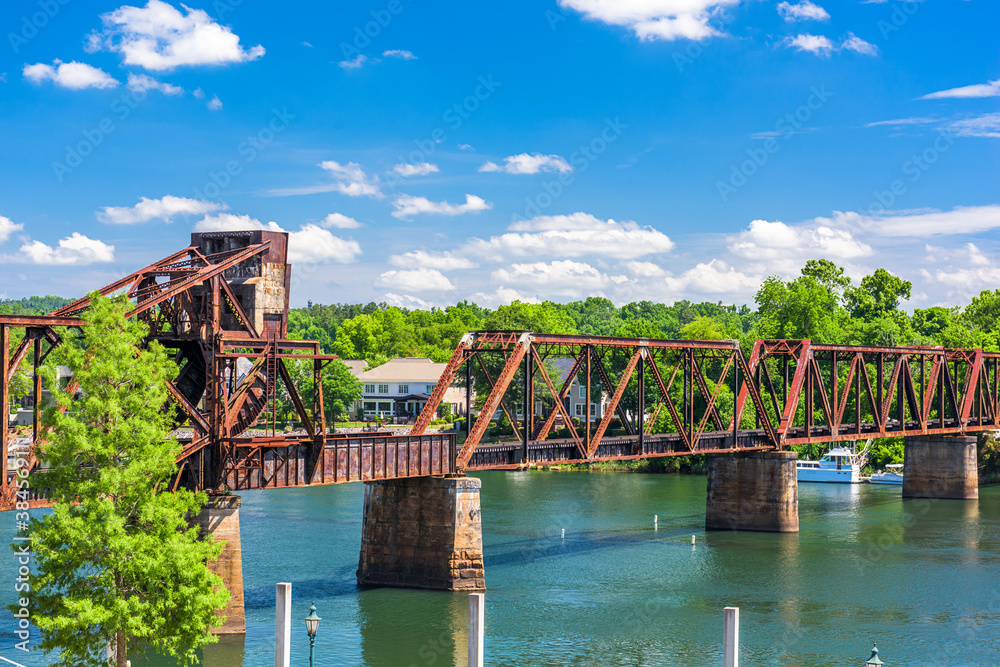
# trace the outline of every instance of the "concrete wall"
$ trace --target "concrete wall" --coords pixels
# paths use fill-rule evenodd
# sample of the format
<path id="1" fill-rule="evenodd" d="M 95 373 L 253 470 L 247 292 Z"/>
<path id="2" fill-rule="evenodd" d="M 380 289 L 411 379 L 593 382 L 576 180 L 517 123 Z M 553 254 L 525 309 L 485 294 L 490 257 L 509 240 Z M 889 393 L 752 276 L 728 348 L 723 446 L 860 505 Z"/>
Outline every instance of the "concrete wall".
<path id="1" fill-rule="evenodd" d="M 225 623 L 212 631 L 216 634 L 246 633 L 245 622 L 239 512 L 241 499 L 238 495 L 211 497 L 195 521 L 199 526 L 203 535 L 212 535 L 217 539 L 226 543 L 218 559 L 209 563 L 209 569 L 222 578 L 226 588 L 230 593 L 230 603 L 223 612 Z"/>
<path id="2" fill-rule="evenodd" d="M 904 477 L 902 493 L 904 498 L 931 498 L 978 499 L 977 440 L 975 436 L 935 436 L 908 437 L 904 439 Z"/>
<path id="3" fill-rule="evenodd" d="M 464 477 L 434 478 L 433 477 L 366 482 L 362 540 L 357 577 L 359 585 L 390 586 L 444 590 L 485 591 L 480 503 L 480 479 Z"/>
<path id="4" fill-rule="evenodd" d="M 709 455 L 706 513 L 706 529 L 781 532 L 795 532 L 799 530 L 796 461 L 796 452 L 770 451 Z"/>

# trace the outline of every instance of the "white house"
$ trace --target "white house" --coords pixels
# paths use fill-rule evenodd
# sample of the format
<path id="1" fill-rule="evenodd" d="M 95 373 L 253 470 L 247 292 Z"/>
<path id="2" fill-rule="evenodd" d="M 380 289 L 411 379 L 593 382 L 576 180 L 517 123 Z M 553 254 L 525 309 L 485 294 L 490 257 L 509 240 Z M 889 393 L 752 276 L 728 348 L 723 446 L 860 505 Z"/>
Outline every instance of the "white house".
<path id="1" fill-rule="evenodd" d="M 432 393 L 447 364 L 433 362 L 428 358 L 394 358 L 379 367 L 357 373 L 357 378 L 363 385 L 363 395 L 360 402 L 365 416 L 402 417 L 417 417 Z M 452 386 L 447 390 L 441 403 L 450 405 L 453 414 L 465 416 L 465 389 Z"/>

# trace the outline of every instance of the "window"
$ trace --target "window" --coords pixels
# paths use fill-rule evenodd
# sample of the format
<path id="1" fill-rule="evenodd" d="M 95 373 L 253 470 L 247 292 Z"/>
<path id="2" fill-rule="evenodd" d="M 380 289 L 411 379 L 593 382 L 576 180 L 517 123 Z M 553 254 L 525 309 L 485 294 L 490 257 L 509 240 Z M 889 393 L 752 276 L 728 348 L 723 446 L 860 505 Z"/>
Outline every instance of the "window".
<path id="1" fill-rule="evenodd" d="M 375 393 L 375 385 L 373 384 L 365 384 L 365 390 L 364 388 L 365 393 Z"/>
<path id="2" fill-rule="evenodd" d="M 425 393 L 429 394 L 429 395 L 433 393 L 435 389 L 436 385 L 432 384 L 427 384 L 425 387 L 426 391 Z"/>
<path id="3" fill-rule="evenodd" d="M 592 421 L 596 419 L 598 415 L 597 414 L 597 405 L 591 402 L 590 407 L 590 417 Z"/>
<path id="4" fill-rule="evenodd" d="M 399 384 L 398 387 L 398 393 L 403 394 L 408 394 L 409 392 L 408 384 Z"/>
<path id="5" fill-rule="evenodd" d="M 363 405 L 364 405 L 364 410 L 368 412 L 372 412 L 375 411 L 376 407 L 376 403 L 371 401 L 365 401 Z"/>
<path id="6" fill-rule="evenodd" d="M 575 404 L 575 414 L 577 417 L 584 416 L 584 411 L 585 405 L 580 403 Z"/>
<path id="7" fill-rule="evenodd" d="M 586 387 L 582 384 L 579 388 L 579 398 L 581 399 L 585 399 L 586 397 Z"/>
<path id="8" fill-rule="evenodd" d="M 381 394 L 388 394 L 389 392 L 389 385 L 387 384 L 379 384 L 378 387 L 378 393 Z"/>

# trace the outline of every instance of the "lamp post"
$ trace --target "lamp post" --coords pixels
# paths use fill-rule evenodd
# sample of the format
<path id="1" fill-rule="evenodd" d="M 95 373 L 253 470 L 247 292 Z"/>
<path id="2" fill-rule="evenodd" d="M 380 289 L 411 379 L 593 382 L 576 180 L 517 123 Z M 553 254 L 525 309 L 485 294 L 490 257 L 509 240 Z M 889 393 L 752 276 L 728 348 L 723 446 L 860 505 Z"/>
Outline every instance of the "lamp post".
<path id="1" fill-rule="evenodd" d="M 878 656 L 878 651 L 877 647 L 873 644 L 871 656 L 866 660 L 865 667 L 882 667 L 883 663 Z"/>
<path id="2" fill-rule="evenodd" d="M 309 665 L 313 667 L 313 657 L 314 645 L 319 623 L 321 619 L 316 613 L 316 609 L 313 603 L 310 608 L 310 614 L 303 620 L 305 620 L 307 632 L 310 642 Z"/>

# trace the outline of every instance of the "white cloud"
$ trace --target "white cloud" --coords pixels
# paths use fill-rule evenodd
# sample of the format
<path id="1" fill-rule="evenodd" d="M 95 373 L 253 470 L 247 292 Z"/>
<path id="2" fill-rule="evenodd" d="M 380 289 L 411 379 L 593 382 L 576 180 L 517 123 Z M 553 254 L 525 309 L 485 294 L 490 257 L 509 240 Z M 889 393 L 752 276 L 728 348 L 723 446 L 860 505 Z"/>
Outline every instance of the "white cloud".
<path id="1" fill-rule="evenodd" d="M 330 231 L 311 224 L 305 224 L 297 231 L 290 233 L 289 237 L 288 258 L 290 263 L 322 263 L 331 261 L 339 263 L 353 263 L 362 252 L 359 242 L 352 240 L 343 239 L 333 235 Z"/>
<path id="2" fill-rule="evenodd" d="M 493 162 L 485 162 L 477 171 L 484 172 L 503 172 L 511 174 L 536 174 L 540 172 L 570 172 L 574 170 L 565 159 L 557 155 L 545 155 L 537 153 L 529 154 L 524 153 L 504 158 L 504 165 L 499 165 Z"/>
<path id="3" fill-rule="evenodd" d="M 731 295 L 731 296 L 753 294 L 759 286 L 762 276 L 743 273 L 719 259 L 714 259 L 708 262 L 700 263 L 676 277 L 665 277 L 664 282 L 668 290 L 674 294 Z"/>
<path id="4" fill-rule="evenodd" d="M 735 255 L 753 260 L 772 259 L 803 259 L 816 258 L 849 259 L 873 255 L 873 250 L 870 246 L 855 238 L 851 231 L 826 225 L 788 225 L 777 221 L 753 220 L 748 229 L 728 238 L 728 250 Z"/>
<path id="5" fill-rule="evenodd" d="M 590 19 L 631 29 L 641 40 L 672 40 L 680 38 L 699 40 L 721 34 L 708 23 L 715 13 L 724 7 L 738 4 L 740 0 L 558 0 L 561 7 L 578 11 Z"/>
<path id="6" fill-rule="evenodd" d="M 211 18 L 207 12 L 182 5 L 186 13 L 161 0 L 149 0 L 145 7 L 123 6 L 101 17 L 104 29 L 91 35 L 88 44 L 89 51 L 102 49 L 122 54 L 125 64 L 155 71 L 170 70 L 180 66 L 221 65 L 255 60 L 263 56 L 266 50 L 260 44 L 245 51 L 240 45 L 240 38 L 227 27 L 221 26 Z"/>
<path id="7" fill-rule="evenodd" d="M 344 69 L 359 69 L 367 62 L 369 62 L 369 58 L 362 54 L 360 54 L 352 59 L 338 62 L 339 66 Z"/>
<path id="8" fill-rule="evenodd" d="M 383 298 L 388 305 L 400 308 L 426 310 L 439 306 L 440 304 L 411 295 L 403 294 L 390 293 L 385 294 Z"/>
<path id="9" fill-rule="evenodd" d="M 970 98 L 979 98 L 996 97 L 1000 96 L 1000 79 L 983 84 L 978 84 L 944 90 L 924 95 L 919 99 Z"/>
<path id="10" fill-rule="evenodd" d="M 23 229 L 23 225 L 14 223 L 8 218 L 0 215 L 0 244 L 5 243 L 11 237 L 14 232 L 19 231 Z"/>
<path id="11" fill-rule="evenodd" d="M 858 37 L 852 33 L 848 33 L 840 47 L 843 50 L 848 50 L 856 52 L 863 55 L 871 55 L 873 56 L 878 54 L 878 48 L 874 45 Z"/>
<path id="12" fill-rule="evenodd" d="M 795 48 L 800 51 L 804 51 L 820 55 L 828 55 L 833 51 L 834 46 L 830 39 L 824 36 L 808 34 L 801 34 L 788 38 L 785 43 L 789 46 Z"/>
<path id="13" fill-rule="evenodd" d="M 344 165 L 335 161 L 323 161 L 318 165 L 323 169 L 329 172 L 338 181 L 332 186 L 333 190 L 352 197 L 362 196 L 381 197 L 377 184 L 377 177 L 369 178 L 358 163 L 350 162 Z"/>
<path id="14" fill-rule="evenodd" d="M 439 172 L 438 166 L 431 163 L 424 162 L 416 164 L 401 163 L 394 166 L 392 171 L 396 174 L 403 177 L 407 177 Z"/>
<path id="15" fill-rule="evenodd" d="M 923 237 L 978 233 L 1000 228 L 1000 205 L 983 205 L 985 206 L 957 207 L 949 211 L 935 211 L 915 213 L 895 214 L 872 217 L 863 217 L 856 214 L 835 212 L 835 218 L 847 220 L 871 233 L 879 236 L 896 237 Z"/>
<path id="16" fill-rule="evenodd" d="M 466 200 L 464 204 L 453 204 L 445 201 L 441 202 L 433 202 L 424 197 L 416 197 L 400 193 L 392 204 L 395 209 L 391 214 L 395 217 L 403 219 L 422 214 L 434 214 L 450 216 L 462 215 L 467 213 L 478 212 L 492 208 L 492 204 L 475 195 L 466 194 Z"/>
<path id="17" fill-rule="evenodd" d="M 866 128 L 880 126 L 887 126 L 921 125 L 939 122 L 938 119 L 923 117 L 911 117 L 907 118 L 903 118 L 879 121 L 868 123 L 863 126 Z"/>
<path id="18" fill-rule="evenodd" d="M 178 214 L 201 215 L 226 208 L 223 204 L 168 195 L 158 199 L 150 199 L 142 196 L 135 206 L 114 207 L 106 206 L 96 212 L 97 219 L 108 224 L 129 224 L 144 223 L 153 220 L 161 220 L 169 223 Z"/>
<path id="19" fill-rule="evenodd" d="M 395 266 L 414 268 L 412 267 L 435 269 L 441 271 L 478 268 L 478 264 L 467 258 L 454 255 L 450 252 L 431 253 L 423 250 L 416 250 L 401 254 L 391 255 L 388 259 L 389 263 Z"/>
<path id="20" fill-rule="evenodd" d="M 973 268 L 956 268 L 936 270 L 933 274 L 925 270 L 921 270 L 921 274 L 929 281 L 941 285 L 945 285 L 951 288 L 947 291 L 950 296 L 960 296 L 965 300 L 971 294 L 984 289 L 994 288 L 1000 281 L 1000 266 L 994 265 L 980 265 Z"/>
<path id="21" fill-rule="evenodd" d="M 803 1 L 793 5 L 786 1 L 782 2 L 777 5 L 777 10 L 780 15 L 784 17 L 785 21 L 792 22 L 802 20 L 807 20 L 826 21 L 831 17 L 825 9 L 807 0 Z"/>
<path id="22" fill-rule="evenodd" d="M 660 277 L 666 275 L 666 270 L 654 263 L 641 261 L 628 261 L 622 263 L 622 267 L 627 273 L 640 278 Z"/>
<path id="23" fill-rule="evenodd" d="M 474 293 L 469 297 L 471 301 L 481 306 L 492 308 L 517 301 L 536 304 L 541 302 L 536 296 L 526 294 L 505 286 L 501 286 L 494 291 L 489 293 L 481 292 Z"/>
<path id="24" fill-rule="evenodd" d="M 981 116 L 955 121 L 949 125 L 949 129 L 959 136 L 993 138 L 1000 138 L 1000 113 L 989 113 Z"/>
<path id="25" fill-rule="evenodd" d="M 24 243 L 21 247 L 18 255 L 12 259 L 16 261 L 44 265 L 84 265 L 95 263 L 110 262 L 114 260 L 114 246 L 106 244 L 99 240 L 89 238 L 77 232 L 73 232 L 71 236 L 61 239 L 58 243 L 58 247 L 54 248 L 39 241 L 32 241 Z"/>
<path id="26" fill-rule="evenodd" d="M 439 271 L 434 269 L 421 268 L 410 270 L 392 270 L 382 273 L 375 281 L 376 286 L 415 292 L 432 291 L 448 291 L 456 289 L 455 285 Z"/>
<path id="27" fill-rule="evenodd" d="M 396 58 L 407 60 L 413 60 L 417 59 L 413 53 L 408 50 L 393 49 L 384 51 L 382 55 L 385 57 Z"/>
<path id="28" fill-rule="evenodd" d="M 653 228 L 640 226 L 630 221 L 601 220 L 589 214 L 579 212 L 571 215 L 543 216 L 511 224 L 509 233 L 491 237 L 487 240 L 472 238 L 464 245 L 460 254 L 502 261 L 509 257 L 551 256 L 556 257 L 576 257 L 594 255 L 625 259 L 651 254 L 669 252 L 675 245 L 665 234 Z"/>
<path id="29" fill-rule="evenodd" d="M 340 238 L 314 224 L 305 224 L 297 231 L 289 232 L 288 260 L 292 263 L 323 263 L 331 261 L 339 263 L 353 263 L 362 252 L 360 245 L 355 241 Z M 227 213 L 216 215 L 207 215 L 193 227 L 193 232 L 262 230 L 279 232 L 286 231 L 277 223 L 272 221 L 265 224 L 250 216 Z"/>
<path id="30" fill-rule="evenodd" d="M 223 105 L 221 101 L 216 94 L 207 104 L 208 109 L 213 111 L 217 111 L 222 109 Z"/>
<path id="31" fill-rule="evenodd" d="M 148 75 L 129 73 L 126 86 L 131 90 L 139 92 L 145 92 L 151 90 L 156 90 L 161 92 L 166 95 L 179 95 L 184 93 L 182 88 L 171 84 L 159 81 Z"/>
<path id="32" fill-rule="evenodd" d="M 847 50 L 866 55 L 877 55 L 879 48 L 849 32 L 840 44 L 836 45 L 826 36 L 804 33 L 786 39 L 783 43 L 787 46 L 798 50 L 812 53 L 819 56 L 829 56 L 832 52 Z"/>
<path id="33" fill-rule="evenodd" d="M 332 227 L 342 229 L 355 229 L 364 226 L 360 222 L 355 219 L 339 213 L 331 213 L 326 216 L 320 224 L 325 227 Z"/>
<path id="34" fill-rule="evenodd" d="M 200 99 L 204 98 L 205 93 L 200 87 L 195 89 L 192 93 L 192 94 L 196 99 Z"/>
<path id="35" fill-rule="evenodd" d="M 119 81 L 100 69 L 87 64 L 74 61 L 66 63 L 59 60 L 54 60 L 52 65 L 41 63 L 23 66 L 23 76 L 34 83 L 38 84 L 50 79 L 55 85 L 74 90 L 79 90 L 88 88 L 109 89 L 119 85 Z"/>
<path id="36" fill-rule="evenodd" d="M 547 263 L 543 262 L 516 264 L 492 272 L 491 278 L 494 282 L 519 288 L 531 288 L 547 296 L 575 298 L 593 294 L 611 285 L 612 281 L 608 276 L 589 264 L 570 260 L 558 260 Z"/>
<path id="37" fill-rule="evenodd" d="M 471 146 L 472 145 L 467 144 L 459 144 L 458 147 L 460 150 L 467 151 L 471 151 L 475 149 Z"/>

